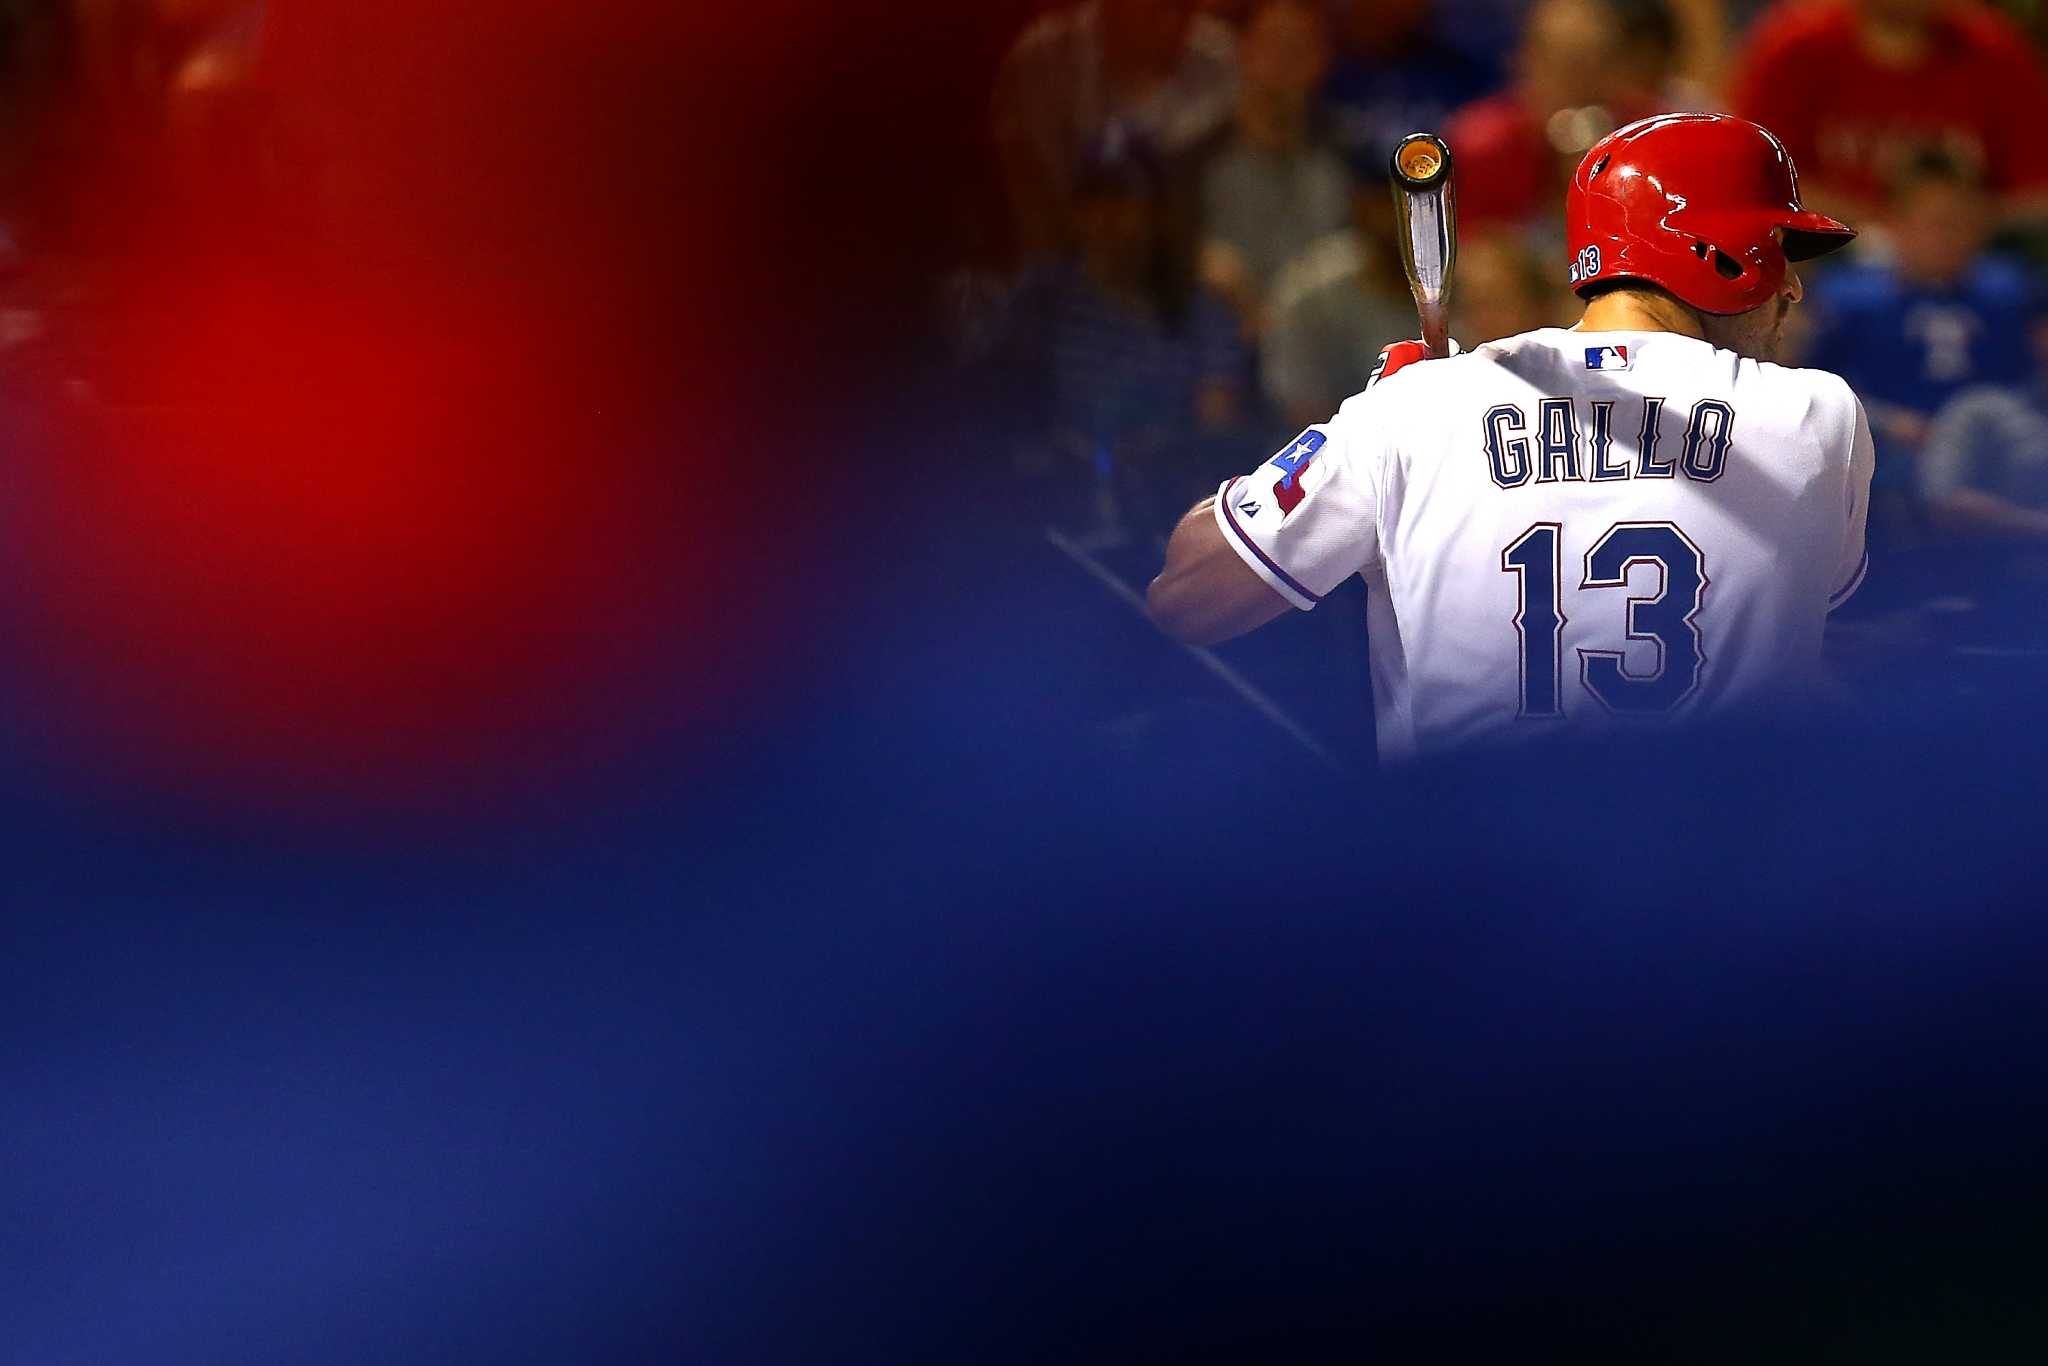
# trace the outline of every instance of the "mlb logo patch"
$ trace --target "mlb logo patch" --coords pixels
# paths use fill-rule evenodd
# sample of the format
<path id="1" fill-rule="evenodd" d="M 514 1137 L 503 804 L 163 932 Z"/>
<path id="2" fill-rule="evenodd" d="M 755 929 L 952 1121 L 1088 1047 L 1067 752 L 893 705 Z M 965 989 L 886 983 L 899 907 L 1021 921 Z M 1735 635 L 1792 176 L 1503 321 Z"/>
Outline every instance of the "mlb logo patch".
<path id="1" fill-rule="evenodd" d="M 1585 362 L 1587 370 L 1627 370 L 1630 366 L 1629 348 L 1625 345 L 1585 347 Z"/>

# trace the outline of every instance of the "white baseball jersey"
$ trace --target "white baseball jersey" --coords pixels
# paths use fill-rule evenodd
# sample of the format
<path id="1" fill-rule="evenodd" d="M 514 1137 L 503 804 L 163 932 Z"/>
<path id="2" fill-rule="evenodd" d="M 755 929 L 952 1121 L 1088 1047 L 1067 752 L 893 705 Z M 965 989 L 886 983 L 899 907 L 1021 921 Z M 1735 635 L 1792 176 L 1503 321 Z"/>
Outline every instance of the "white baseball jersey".
<path id="1" fill-rule="evenodd" d="M 1803 692 L 1818 678 L 1825 617 L 1860 585 L 1873 444 L 1860 402 L 1833 373 L 1757 362 L 1676 333 L 1585 332 L 1551 328 L 1511 337 L 1460 356 L 1411 364 L 1344 403 L 1334 419 L 1311 427 L 1254 472 L 1223 484 L 1214 507 L 1225 540 L 1275 591 L 1305 611 L 1354 572 L 1367 580 L 1371 677 L 1383 761 L 1515 737 L 1643 725 L 1755 709 Z"/>

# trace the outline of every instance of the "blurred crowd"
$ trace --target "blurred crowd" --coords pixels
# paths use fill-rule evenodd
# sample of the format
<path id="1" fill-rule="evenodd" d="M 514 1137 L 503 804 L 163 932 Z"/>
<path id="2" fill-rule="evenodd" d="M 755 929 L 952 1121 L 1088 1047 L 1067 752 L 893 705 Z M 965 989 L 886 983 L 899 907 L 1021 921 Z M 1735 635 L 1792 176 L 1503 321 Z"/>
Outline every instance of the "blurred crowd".
<path id="1" fill-rule="evenodd" d="M 264 146 L 272 128 L 263 73 L 270 7 L 262 0 L 8 0 L 0 6 L 0 360 L 0 383 L 21 401 L 35 403 L 55 389 L 81 394 L 129 387 L 112 379 L 107 361 L 115 332 L 147 310 L 134 283 L 148 262 L 181 256 L 191 273 L 209 241 L 246 248 L 255 188 L 283 163 Z"/>
<path id="2" fill-rule="evenodd" d="M 1991 625 L 1992 642 L 2048 651 L 2033 603 L 2048 584 L 2048 339 L 2040 291 L 2048 264 L 2048 4 L 2018 0 L 1011 0 L 1031 9 L 995 67 L 973 162 L 935 188 L 877 157 L 781 158 L 814 201 L 886 174 L 961 248 L 944 297 L 958 384 L 1003 475 L 1005 516 L 1144 559 L 1186 506 L 1361 388 L 1382 345 L 1416 333 L 1384 172 L 1393 141 L 1415 128 L 1442 131 L 1457 156 L 1460 238 L 1452 332 L 1465 345 L 1573 319 L 1560 217 L 1565 180 L 1585 147 L 1618 124 L 1665 109 L 1733 109 L 1777 131 L 1798 158 L 1807 200 L 1863 230 L 1852 250 L 1810 266 L 1792 361 L 1837 370 L 1860 392 L 1880 444 L 1872 527 L 1875 572 L 1852 609 L 1898 637 Z M 537 0 L 505 0 L 486 25 L 464 6 L 387 10 L 320 0 L 0 0 L 0 402 L 22 421 L 187 410 L 241 411 L 246 448 L 352 421 L 355 447 L 398 448 L 356 396 L 369 391 L 424 447 L 454 406 L 530 438 L 539 395 L 560 391 L 556 428 L 580 430 L 614 375 L 636 369 L 665 393 L 674 359 L 642 338 L 726 356 L 737 329 L 687 338 L 683 300 L 725 294 L 740 323 L 759 314 L 759 290 L 733 285 L 716 233 L 815 227 L 816 217 L 705 213 L 707 166 L 680 173 L 703 122 L 667 53 Z M 804 338 L 761 329 L 782 364 Z M 830 148 L 797 108 L 789 137 Z"/>
<path id="3" fill-rule="evenodd" d="M 135 780 L 392 800 L 499 765 L 537 773 L 619 718 L 655 725 L 656 706 L 621 703 L 635 680 L 661 677 L 717 606 L 709 570 L 726 540 L 721 527 L 680 526 L 673 493 L 687 474 L 701 506 L 724 476 L 706 468 L 728 413 L 759 410 L 765 370 L 741 353 L 787 340 L 733 324 L 762 229 L 700 206 L 778 199 L 775 109 L 743 98 L 785 50 L 736 23 L 704 33 L 697 8 L 633 0 L 580 10 L 541 0 L 363 5 L 344 0 L 0 0 L 0 546 L 0 637 L 11 643 L 0 679 L 21 745 L 70 770 L 97 768 Z M 721 130 L 746 122 L 750 156 L 730 155 Z M 709 103 L 748 112 L 705 132 Z"/>
<path id="4" fill-rule="evenodd" d="M 1404 132 L 1440 130 L 1455 154 L 1461 235 L 1452 332 L 1465 345 L 1575 319 L 1562 248 L 1562 191 L 1584 148 L 1617 125 L 1667 109 L 1733 110 L 1773 128 L 1795 154 L 1808 204 L 1852 221 L 1864 234 L 1851 251 L 1807 269 L 1808 298 L 1789 361 L 1836 370 L 1862 395 L 1880 445 L 1872 534 L 1876 565 L 1866 615 L 1940 605 L 1962 612 L 2048 583 L 2048 339 L 2039 295 L 2048 242 L 2048 85 L 2040 52 L 2048 6 L 1945 0 L 1090 0 L 1042 8 L 1006 53 L 991 98 L 991 140 L 1002 183 L 984 208 L 1000 229 L 952 290 L 957 344 L 1002 413 L 1024 508 L 1094 545 L 1152 544 L 1187 504 L 1362 386 L 1380 347 L 1417 331 L 1395 239 L 1385 159 Z"/>

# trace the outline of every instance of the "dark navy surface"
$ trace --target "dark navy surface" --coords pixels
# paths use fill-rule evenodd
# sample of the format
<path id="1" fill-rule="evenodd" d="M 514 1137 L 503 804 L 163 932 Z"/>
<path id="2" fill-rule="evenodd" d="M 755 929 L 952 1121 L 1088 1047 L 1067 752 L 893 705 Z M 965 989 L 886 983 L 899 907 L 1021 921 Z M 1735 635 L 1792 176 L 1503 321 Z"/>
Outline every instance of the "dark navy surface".
<path id="1" fill-rule="evenodd" d="M 1332 775 L 1036 541 L 953 527 L 924 545 L 972 599 L 900 596 L 832 630 L 833 670 L 761 690 L 722 735 L 645 756 L 633 779 L 481 820 L 264 822 L 17 781 L 10 792 L 4 1005 L 5 1285 L 10 1359 L 39 1363 L 1239 1360 L 1342 1360 L 1518 1342 L 1630 1348 L 1657 1360 L 1984 1349 L 2037 1336 L 2044 1076 L 2038 735 L 2016 717 L 1893 716 L 1882 727 L 1482 763 L 1398 781 Z M 1350 705 L 1301 703 L 1308 661 L 1233 656 L 1309 719 Z"/>

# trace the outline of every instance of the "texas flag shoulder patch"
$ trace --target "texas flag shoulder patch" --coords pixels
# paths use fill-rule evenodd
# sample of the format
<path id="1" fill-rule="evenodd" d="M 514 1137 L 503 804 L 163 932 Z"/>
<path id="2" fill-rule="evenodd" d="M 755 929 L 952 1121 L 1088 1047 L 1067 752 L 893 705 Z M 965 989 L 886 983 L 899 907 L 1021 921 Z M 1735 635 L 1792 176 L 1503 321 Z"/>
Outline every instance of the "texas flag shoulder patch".
<path id="1" fill-rule="evenodd" d="M 1301 501 L 1305 493 L 1300 481 L 1303 473 L 1324 445 L 1327 438 L 1324 432 L 1308 429 L 1269 460 L 1268 464 L 1283 471 L 1283 475 L 1273 486 L 1273 495 L 1283 517 L 1292 511 Z"/>
<path id="2" fill-rule="evenodd" d="M 1630 366 L 1630 348 L 1625 345 L 1585 347 L 1585 362 L 1587 370 L 1627 370 Z"/>

